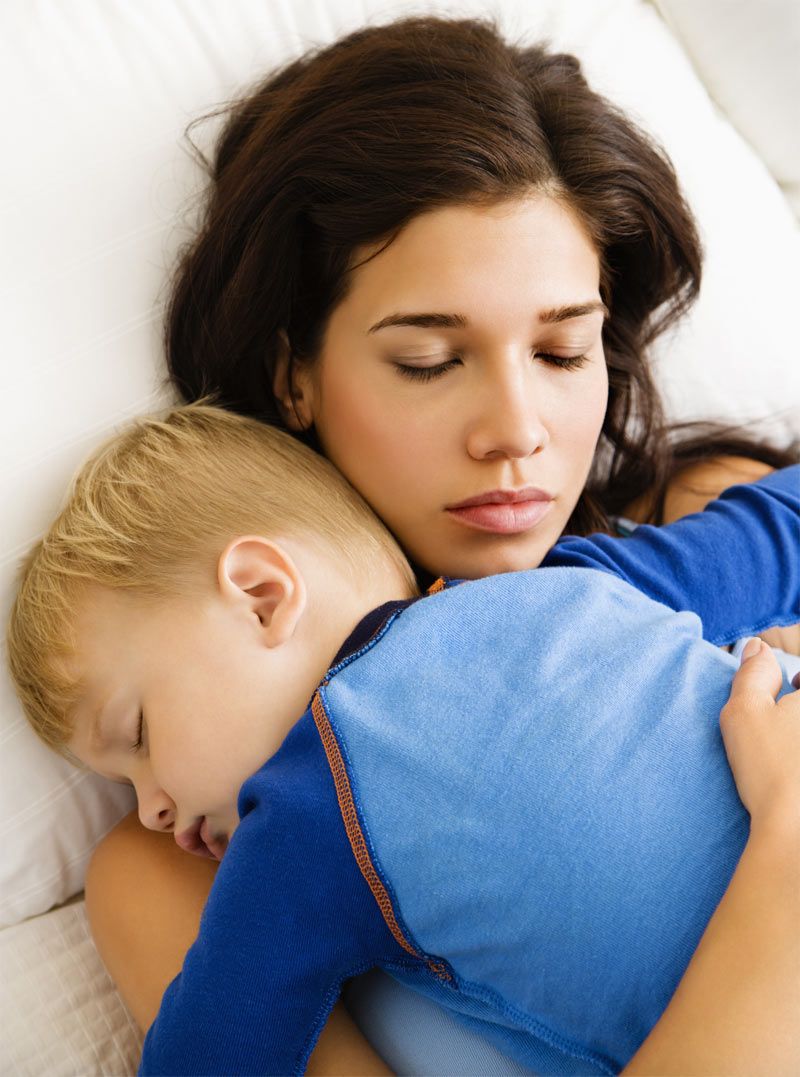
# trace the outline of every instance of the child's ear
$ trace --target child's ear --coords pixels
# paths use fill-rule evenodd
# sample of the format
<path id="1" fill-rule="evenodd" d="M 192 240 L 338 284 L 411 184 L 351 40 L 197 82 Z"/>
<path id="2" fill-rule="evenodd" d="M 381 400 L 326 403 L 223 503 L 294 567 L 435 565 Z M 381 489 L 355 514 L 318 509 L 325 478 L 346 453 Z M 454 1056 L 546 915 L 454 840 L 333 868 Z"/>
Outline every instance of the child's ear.
<path id="1" fill-rule="evenodd" d="M 314 422 L 314 412 L 313 391 L 310 364 L 293 361 L 290 346 L 285 331 L 281 330 L 279 334 L 279 344 L 273 379 L 273 392 L 282 412 L 283 419 L 289 430 L 300 432 L 310 429 Z"/>
<path id="2" fill-rule="evenodd" d="M 292 637 L 306 607 L 307 595 L 304 578 L 292 558 L 283 547 L 261 536 L 248 535 L 234 538 L 221 554 L 218 564 L 218 581 L 221 593 L 226 600 L 233 603 L 247 616 L 259 619 L 261 637 L 267 647 L 278 647 Z"/>

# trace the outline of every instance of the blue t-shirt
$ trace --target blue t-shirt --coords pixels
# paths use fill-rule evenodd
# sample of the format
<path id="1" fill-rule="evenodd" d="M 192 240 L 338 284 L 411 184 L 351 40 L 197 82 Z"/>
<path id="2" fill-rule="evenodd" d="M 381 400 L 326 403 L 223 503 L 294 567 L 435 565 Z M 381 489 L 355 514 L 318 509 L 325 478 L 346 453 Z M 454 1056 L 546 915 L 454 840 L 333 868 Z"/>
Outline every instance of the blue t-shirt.
<path id="1" fill-rule="evenodd" d="M 542 568 L 446 587 L 416 603 L 383 611 L 368 642 L 336 663 L 278 752 L 242 786 L 239 803 L 241 822 L 220 867 L 194 944 L 145 1041 L 141 1073 L 301 1073 L 345 979 L 380 966 L 476 1028 L 523 1067 L 546 1073 L 614 1073 L 624 1066 L 661 1014 L 728 883 L 746 839 L 749 825 L 725 759 L 717 723 L 737 662 L 714 645 L 800 618 L 800 469 L 793 468 L 728 492 L 704 512 L 661 529 L 641 528 L 624 543 L 601 536 L 561 541 Z"/>

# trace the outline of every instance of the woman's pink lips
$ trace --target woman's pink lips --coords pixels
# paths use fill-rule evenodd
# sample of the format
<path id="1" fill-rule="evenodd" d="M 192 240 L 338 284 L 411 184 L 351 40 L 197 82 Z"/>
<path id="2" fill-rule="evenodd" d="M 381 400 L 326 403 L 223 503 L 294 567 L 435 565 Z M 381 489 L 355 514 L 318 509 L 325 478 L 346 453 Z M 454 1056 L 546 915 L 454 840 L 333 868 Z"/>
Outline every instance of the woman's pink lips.
<path id="1" fill-rule="evenodd" d="M 553 503 L 552 499 L 539 499 L 503 502 L 491 502 L 446 509 L 449 514 L 467 526 L 477 529 L 495 533 L 510 534 L 524 532 L 536 526 L 550 509 Z"/>

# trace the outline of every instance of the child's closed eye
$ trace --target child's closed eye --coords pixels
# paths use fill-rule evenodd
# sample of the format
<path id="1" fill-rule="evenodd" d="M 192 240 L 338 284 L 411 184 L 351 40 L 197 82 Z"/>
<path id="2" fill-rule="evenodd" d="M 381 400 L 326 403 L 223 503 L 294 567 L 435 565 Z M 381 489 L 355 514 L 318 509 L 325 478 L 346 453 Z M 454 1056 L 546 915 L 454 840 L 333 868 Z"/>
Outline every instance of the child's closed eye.
<path id="1" fill-rule="evenodd" d="M 131 752 L 138 752 L 143 747 L 144 719 L 143 710 L 140 710 L 138 719 L 137 730 L 137 738 L 135 742 L 131 744 L 130 748 Z"/>

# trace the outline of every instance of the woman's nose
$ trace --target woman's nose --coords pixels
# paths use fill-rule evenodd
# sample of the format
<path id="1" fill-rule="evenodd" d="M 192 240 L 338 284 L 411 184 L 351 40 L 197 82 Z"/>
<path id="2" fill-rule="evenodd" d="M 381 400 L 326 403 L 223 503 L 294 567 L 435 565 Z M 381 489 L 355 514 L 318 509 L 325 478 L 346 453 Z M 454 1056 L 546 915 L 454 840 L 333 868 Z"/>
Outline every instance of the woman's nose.
<path id="1" fill-rule="evenodd" d="M 527 376 L 526 372 L 509 369 L 509 364 L 503 364 L 502 368 L 486 381 L 480 392 L 477 411 L 467 435 L 467 452 L 476 460 L 499 455 L 517 459 L 527 457 L 541 451 L 549 442 L 549 435 L 540 400 L 535 399 L 534 379 Z"/>

